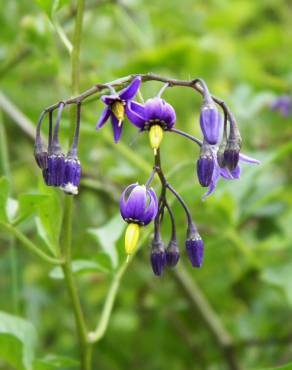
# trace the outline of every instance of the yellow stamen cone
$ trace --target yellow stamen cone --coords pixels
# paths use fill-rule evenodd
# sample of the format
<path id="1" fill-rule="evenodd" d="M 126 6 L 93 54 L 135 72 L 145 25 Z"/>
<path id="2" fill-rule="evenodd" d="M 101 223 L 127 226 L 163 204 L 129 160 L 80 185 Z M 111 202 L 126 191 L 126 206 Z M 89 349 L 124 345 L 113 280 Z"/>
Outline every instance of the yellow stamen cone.
<path id="1" fill-rule="evenodd" d="M 133 254 L 137 246 L 137 244 L 139 237 L 140 231 L 140 227 L 138 224 L 134 223 L 129 223 L 125 234 L 125 250 L 128 255 L 129 255 Z"/>
<path id="2" fill-rule="evenodd" d="M 118 120 L 119 122 L 119 126 L 121 125 L 125 115 L 125 111 L 123 103 L 120 101 L 116 101 L 112 104 L 111 109 L 112 111 Z"/>
<path id="3" fill-rule="evenodd" d="M 159 147 L 163 137 L 163 130 L 160 125 L 152 125 L 149 132 L 149 136 L 150 146 L 153 148 L 155 156 L 157 154 L 157 150 Z"/>

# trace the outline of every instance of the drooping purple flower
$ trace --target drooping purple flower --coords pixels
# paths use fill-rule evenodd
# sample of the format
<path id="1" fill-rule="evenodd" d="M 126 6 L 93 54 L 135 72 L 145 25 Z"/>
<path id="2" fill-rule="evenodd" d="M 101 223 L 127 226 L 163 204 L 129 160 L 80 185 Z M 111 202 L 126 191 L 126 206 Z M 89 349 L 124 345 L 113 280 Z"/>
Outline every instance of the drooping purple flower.
<path id="1" fill-rule="evenodd" d="M 145 225 L 149 224 L 152 219 L 156 216 L 158 209 L 158 204 L 156 195 L 153 188 L 147 189 L 145 185 L 140 185 L 137 183 L 130 185 L 125 189 L 121 195 L 120 200 L 120 211 L 121 215 L 126 222 L 131 223 L 137 223 L 141 225 Z"/>
<path id="2" fill-rule="evenodd" d="M 67 157 L 65 160 L 64 179 L 61 187 L 64 192 L 68 194 L 72 194 L 74 195 L 78 194 L 78 186 L 80 181 L 81 175 L 81 165 L 79 159 L 76 157 Z"/>
<path id="3" fill-rule="evenodd" d="M 200 125 L 204 138 L 209 144 L 214 145 L 218 143 L 220 136 L 222 124 L 222 118 L 220 113 L 216 107 L 212 100 L 204 101 L 201 108 L 200 115 Z"/>
<path id="4" fill-rule="evenodd" d="M 139 87 L 142 77 L 138 76 L 132 80 L 127 87 L 122 90 L 118 93 L 109 95 L 104 95 L 100 98 L 105 104 L 106 106 L 101 113 L 96 125 L 96 129 L 100 129 L 104 125 L 110 116 L 112 125 L 113 135 L 115 143 L 117 143 L 121 135 L 123 123 L 124 118 L 128 111 L 128 106 L 135 95 Z"/>
<path id="5" fill-rule="evenodd" d="M 152 247 L 150 256 L 150 260 L 152 268 L 153 271 L 155 275 L 160 276 L 162 273 L 166 263 L 166 255 L 163 243 L 161 240 L 154 240 L 152 243 Z"/>
<path id="6" fill-rule="evenodd" d="M 60 154 L 49 154 L 47 158 L 47 166 L 43 171 L 43 176 L 45 183 L 49 186 L 59 186 L 63 185 L 64 180 L 65 168 L 65 157 L 63 153 L 58 153 Z"/>
<path id="7" fill-rule="evenodd" d="M 238 179 L 240 176 L 241 169 L 239 164 L 232 170 L 230 170 L 226 167 L 221 168 L 218 164 L 216 156 L 216 153 L 213 153 L 214 157 L 215 166 L 213 172 L 212 180 L 209 186 L 208 190 L 202 197 L 202 199 L 204 199 L 213 192 L 216 187 L 217 182 L 220 177 L 223 177 L 224 179 L 231 180 Z M 244 162 L 250 164 L 260 164 L 260 161 L 257 160 L 246 155 L 240 153 L 239 156 L 239 163 Z"/>
<path id="8" fill-rule="evenodd" d="M 290 96 L 288 95 L 282 95 L 273 99 L 271 103 L 270 104 L 270 108 L 273 110 L 277 111 L 282 115 L 286 117 L 290 114 L 291 109 L 292 105 L 292 101 Z"/>
<path id="9" fill-rule="evenodd" d="M 177 263 L 180 257 L 180 254 L 178 246 L 176 240 L 171 240 L 168 245 L 167 249 L 166 250 L 166 262 L 167 266 L 172 267 L 174 267 Z"/>
<path id="10" fill-rule="evenodd" d="M 147 100 L 144 105 L 138 103 L 133 101 L 129 103 L 126 108 L 126 112 L 129 119 L 132 123 L 142 130 L 150 130 L 151 126 L 155 125 L 159 125 L 163 130 L 168 130 L 172 128 L 176 120 L 176 116 L 174 108 L 168 103 L 163 99 L 159 97 L 155 97 Z"/>

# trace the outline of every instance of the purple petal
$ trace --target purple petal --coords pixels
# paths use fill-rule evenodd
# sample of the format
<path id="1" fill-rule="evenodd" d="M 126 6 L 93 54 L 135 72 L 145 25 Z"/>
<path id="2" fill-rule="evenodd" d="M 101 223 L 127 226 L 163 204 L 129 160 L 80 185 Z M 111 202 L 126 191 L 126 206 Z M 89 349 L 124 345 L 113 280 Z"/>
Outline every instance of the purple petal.
<path id="1" fill-rule="evenodd" d="M 127 87 L 120 91 L 119 96 L 122 100 L 127 100 L 132 99 L 135 95 L 140 85 L 141 81 L 141 77 L 139 76 L 137 76 L 137 77 L 133 79 Z"/>
<path id="2" fill-rule="evenodd" d="M 123 124 L 122 122 L 120 126 L 119 127 L 119 122 L 115 115 L 114 114 L 110 114 L 111 118 L 112 127 L 114 139 L 114 142 L 117 143 L 121 135 Z"/>
<path id="3" fill-rule="evenodd" d="M 154 97 L 156 98 L 151 98 L 146 101 L 144 106 L 145 110 L 145 116 L 146 120 L 157 119 L 162 119 L 163 113 L 163 108 L 162 99 L 158 97 Z"/>
<path id="4" fill-rule="evenodd" d="M 128 101 L 125 108 L 125 112 L 127 116 L 131 123 L 132 123 L 136 126 L 141 129 L 143 129 L 145 124 L 144 113 L 144 109 L 143 105 L 133 101 Z"/>
<path id="5" fill-rule="evenodd" d="M 227 168 L 220 168 L 220 176 L 221 176 L 226 179 L 230 180 L 234 179 L 233 174 L 232 176 L 232 171 L 235 171 L 233 170 L 231 171 Z"/>
<path id="6" fill-rule="evenodd" d="M 215 162 L 215 167 L 214 167 L 212 179 L 207 192 L 203 194 L 202 199 L 203 200 L 215 190 L 217 182 L 219 178 L 220 174 L 220 167 Z"/>
<path id="7" fill-rule="evenodd" d="M 258 160 L 248 156 L 240 153 L 239 155 L 239 159 L 244 162 L 252 164 L 260 164 L 260 160 L 259 162 Z"/>
<path id="8" fill-rule="evenodd" d="M 143 216 L 141 221 L 146 225 L 156 216 L 158 209 L 158 203 L 156 195 L 153 189 L 151 188 L 147 193 L 150 198 L 150 201 L 148 206 Z"/>
<path id="9" fill-rule="evenodd" d="M 114 94 L 110 95 L 104 95 L 100 97 L 102 98 L 100 98 L 106 105 L 110 105 L 114 103 L 116 100 L 120 100 L 119 95 L 117 94 Z"/>
<path id="10" fill-rule="evenodd" d="M 230 172 L 233 178 L 235 179 L 239 179 L 240 177 L 241 170 L 239 165 L 237 165 L 236 168 L 231 171 Z"/>
<path id="11" fill-rule="evenodd" d="M 146 188 L 143 184 L 142 186 L 138 185 L 131 191 L 131 192 L 126 203 L 126 212 L 128 216 L 128 218 L 131 218 L 137 220 L 142 221 L 143 216 L 145 211 L 146 203 Z"/>
<path id="12" fill-rule="evenodd" d="M 127 209 L 127 201 L 126 197 L 129 192 L 139 184 L 137 182 L 126 187 L 124 191 L 123 191 L 121 195 L 120 200 L 119 206 L 121 215 L 124 219 L 127 218 L 128 218 Z"/>
<path id="13" fill-rule="evenodd" d="M 162 105 L 164 105 L 161 119 L 167 124 L 168 129 L 171 129 L 173 126 L 175 122 L 176 118 L 175 110 L 174 109 L 171 105 L 167 103 L 163 100 L 164 103 L 166 103 Z"/>
<path id="14" fill-rule="evenodd" d="M 108 107 L 107 107 L 103 109 L 99 118 L 96 124 L 96 128 L 97 130 L 101 128 L 104 125 L 108 118 L 110 114 L 110 111 Z"/>

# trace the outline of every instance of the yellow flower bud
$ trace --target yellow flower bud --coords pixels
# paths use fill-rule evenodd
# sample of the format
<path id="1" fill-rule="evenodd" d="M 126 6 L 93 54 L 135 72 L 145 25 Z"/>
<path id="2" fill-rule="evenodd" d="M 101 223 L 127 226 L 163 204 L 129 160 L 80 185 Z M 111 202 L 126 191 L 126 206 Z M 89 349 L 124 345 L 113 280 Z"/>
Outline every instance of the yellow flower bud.
<path id="1" fill-rule="evenodd" d="M 119 126 L 121 125 L 125 115 L 125 111 L 124 106 L 122 102 L 117 100 L 112 104 L 111 109 L 114 114 L 118 120 L 119 122 Z"/>
<path id="2" fill-rule="evenodd" d="M 125 250 L 128 255 L 133 254 L 136 248 L 140 232 L 140 227 L 138 224 L 134 223 L 129 223 L 125 234 Z"/>
<path id="3" fill-rule="evenodd" d="M 160 125 L 152 125 L 149 132 L 149 138 L 151 147 L 154 149 L 154 153 L 156 156 L 157 150 L 159 147 L 163 137 L 163 130 Z"/>

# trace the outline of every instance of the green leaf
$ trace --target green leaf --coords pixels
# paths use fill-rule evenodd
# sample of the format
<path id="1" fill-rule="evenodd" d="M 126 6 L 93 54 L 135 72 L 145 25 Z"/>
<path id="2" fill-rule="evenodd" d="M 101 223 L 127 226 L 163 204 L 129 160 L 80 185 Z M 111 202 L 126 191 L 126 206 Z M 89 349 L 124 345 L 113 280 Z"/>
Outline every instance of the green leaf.
<path id="1" fill-rule="evenodd" d="M 75 369 L 79 367 L 79 362 L 74 359 L 68 357 L 53 355 L 54 354 L 50 354 L 41 359 L 35 360 L 33 369 L 36 370 L 52 370 L 54 369 L 71 370 Z"/>
<path id="2" fill-rule="evenodd" d="M 116 244 L 123 232 L 125 228 L 125 224 L 121 218 L 120 214 L 115 215 L 110 221 L 103 226 L 99 228 L 92 228 L 88 229 L 89 234 L 92 235 L 102 248 L 103 252 L 107 254 L 111 261 L 113 268 L 116 268 L 118 264 L 118 255 L 117 248 Z"/>
<path id="3" fill-rule="evenodd" d="M 5 221 L 7 220 L 6 208 L 9 191 L 9 182 L 7 178 L 3 177 L 1 178 L 0 179 L 0 220 Z"/>
<path id="4" fill-rule="evenodd" d="M 110 272 L 101 265 L 94 261 L 86 260 L 75 260 L 73 261 L 72 262 L 72 270 L 74 274 L 78 275 L 83 274 L 89 272 Z M 62 269 L 58 266 L 56 266 L 50 271 L 49 276 L 53 279 L 63 279 L 64 277 Z"/>
<path id="5" fill-rule="evenodd" d="M 261 274 L 261 279 L 266 282 L 273 285 L 278 287 L 283 290 L 288 302 L 292 305 L 292 264 L 291 262 L 286 264 L 278 266 L 266 268 Z"/>
<path id="6" fill-rule="evenodd" d="M 62 214 L 60 211 L 61 207 L 60 201 L 54 189 L 46 189 L 45 195 L 47 199 L 42 201 L 39 205 L 38 212 L 38 217 L 36 218 L 37 230 L 39 235 L 43 240 L 51 251 L 56 255 L 57 253 Z"/>
<path id="7" fill-rule="evenodd" d="M 2 312 L 0 312 L 0 357 L 2 358 L 10 364 L 20 370 L 32 370 L 32 364 L 34 357 L 34 351 L 36 343 L 36 331 L 31 323 L 21 318 Z"/>
<path id="8" fill-rule="evenodd" d="M 48 201 L 48 196 L 47 194 L 35 193 L 23 193 L 25 194 L 20 194 L 18 198 L 18 202 L 19 206 L 17 219 L 16 222 L 19 222 L 26 218 L 38 210 L 44 204 L 47 199 Z"/>

